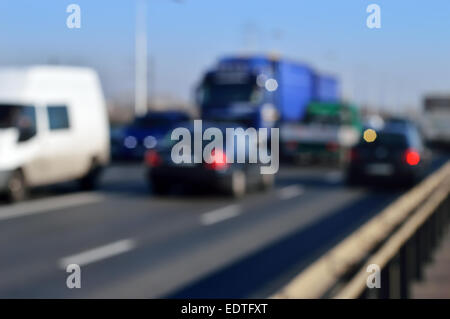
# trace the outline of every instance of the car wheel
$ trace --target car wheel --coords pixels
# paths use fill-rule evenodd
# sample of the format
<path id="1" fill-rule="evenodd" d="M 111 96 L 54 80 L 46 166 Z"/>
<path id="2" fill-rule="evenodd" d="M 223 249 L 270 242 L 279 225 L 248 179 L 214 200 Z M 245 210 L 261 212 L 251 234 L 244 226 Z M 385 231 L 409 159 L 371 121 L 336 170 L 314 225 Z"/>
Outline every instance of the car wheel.
<path id="1" fill-rule="evenodd" d="M 87 191 L 96 189 L 98 185 L 98 180 L 100 176 L 102 169 L 103 168 L 94 161 L 91 166 L 88 173 L 82 178 L 79 180 L 80 188 Z"/>
<path id="2" fill-rule="evenodd" d="M 260 190 L 264 190 L 263 191 L 271 189 L 273 187 L 275 179 L 275 175 L 273 174 L 261 174 L 260 189 Z"/>
<path id="3" fill-rule="evenodd" d="M 240 198 L 240 197 L 244 196 L 247 190 L 247 177 L 244 171 L 240 170 L 237 170 L 232 173 L 231 178 L 230 187 L 229 191 L 230 195 L 236 198 Z"/>
<path id="4" fill-rule="evenodd" d="M 151 189 L 153 194 L 158 195 L 167 195 L 170 191 L 170 185 L 164 182 L 160 182 L 152 181 L 151 184 Z"/>
<path id="5" fill-rule="evenodd" d="M 350 187 L 354 186 L 358 186 L 358 185 L 360 182 L 358 178 L 353 174 L 347 174 L 347 175 L 345 179 L 345 184 Z"/>
<path id="6" fill-rule="evenodd" d="M 26 199 L 28 194 L 27 186 L 25 180 L 25 179 L 21 171 L 14 171 L 10 177 L 7 184 L 7 197 L 8 201 L 13 202 L 17 202 L 22 201 Z"/>

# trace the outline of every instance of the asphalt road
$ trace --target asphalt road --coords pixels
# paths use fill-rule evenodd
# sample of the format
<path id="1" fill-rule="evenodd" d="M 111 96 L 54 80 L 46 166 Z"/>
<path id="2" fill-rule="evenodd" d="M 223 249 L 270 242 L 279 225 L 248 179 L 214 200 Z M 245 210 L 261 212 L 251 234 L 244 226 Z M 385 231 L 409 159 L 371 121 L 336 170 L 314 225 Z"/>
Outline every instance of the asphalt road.
<path id="1" fill-rule="evenodd" d="M 349 188 L 344 185 L 342 173 L 334 169 L 314 168 L 283 168 L 280 172 L 274 189 L 265 193 L 253 193 L 240 200 L 234 200 L 213 194 L 175 194 L 165 197 L 154 197 L 146 185 L 143 168 L 138 165 L 114 165 L 105 171 L 100 189 L 94 192 L 79 192 L 70 184 L 36 191 L 28 202 L 12 205 L 0 204 L 0 298 L 71 298 L 82 298 L 229 297 L 265 297 L 273 292 L 316 258 L 404 192 L 404 188 L 371 188 L 363 187 Z M 75 263 L 81 265 L 81 289 L 69 289 L 66 285 L 66 264 Z M 439 166 L 446 158 L 439 155 L 433 167 Z"/>

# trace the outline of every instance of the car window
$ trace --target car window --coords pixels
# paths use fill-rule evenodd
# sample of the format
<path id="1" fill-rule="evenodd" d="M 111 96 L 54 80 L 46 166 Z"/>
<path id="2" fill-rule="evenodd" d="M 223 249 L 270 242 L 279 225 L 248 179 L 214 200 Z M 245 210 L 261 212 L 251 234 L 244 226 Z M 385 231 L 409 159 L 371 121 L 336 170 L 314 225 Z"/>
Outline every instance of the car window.
<path id="1" fill-rule="evenodd" d="M 378 132 L 376 140 L 373 142 L 366 142 L 363 138 L 360 143 L 360 147 L 366 148 L 370 148 L 374 147 L 383 146 L 390 148 L 401 149 L 408 147 L 408 139 L 405 134 L 386 132 Z"/>
<path id="2" fill-rule="evenodd" d="M 419 132 L 416 128 L 412 128 L 411 131 L 411 140 L 412 146 L 418 149 L 422 149 L 423 148 L 423 144 L 421 136 Z"/>
<path id="3" fill-rule="evenodd" d="M 49 125 L 50 130 L 54 130 L 67 129 L 70 127 L 68 112 L 68 110 L 66 106 L 48 106 L 47 109 L 48 113 Z"/>

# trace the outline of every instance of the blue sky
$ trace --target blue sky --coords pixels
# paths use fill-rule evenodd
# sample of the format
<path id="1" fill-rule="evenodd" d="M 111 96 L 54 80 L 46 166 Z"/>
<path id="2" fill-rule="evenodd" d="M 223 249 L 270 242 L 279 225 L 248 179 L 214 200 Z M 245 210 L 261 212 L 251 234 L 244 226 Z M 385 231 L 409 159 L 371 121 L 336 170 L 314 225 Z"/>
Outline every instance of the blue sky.
<path id="1" fill-rule="evenodd" d="M 153 61 L 154 89 L 159 93 L 170 94 L 185 100 L 191 98 L 191 92 L 204 70 L 215 62 L 220 55 L 248 51 L 267 52 L 276 51 L 285 56 L 309 63 L 317 69 L 337 74 L 342 79 L 344 95 L 357 102 L 380 105 L 386 108 L 399 108 L 409 105 L 419 105 L 422 94 L 429 91 L 450 91 L 450 44 L 448 40 L 450 31 L 450 2 L 445 0 L 423 1 L 395 1 L 277 0 L 184 0 L 179 2 L 168 0 L 148 0 L 148 49 Z M 108 97 L 126 96 L 133 92 L 135 0 L 57 0 L 2 0 L 0 4 L 0 38 L 1 42 L 0 65 L 16 65 L 53 62 L 93 66 L 99 71 Z M 381 9 L 382 29 L 371 30 L 366 27 L 366 7 L 372 3 L 380 4 Z M 66 6 L 72 3 L 80 4 L 82 28 L 78 30 L 66 28 Z"/>

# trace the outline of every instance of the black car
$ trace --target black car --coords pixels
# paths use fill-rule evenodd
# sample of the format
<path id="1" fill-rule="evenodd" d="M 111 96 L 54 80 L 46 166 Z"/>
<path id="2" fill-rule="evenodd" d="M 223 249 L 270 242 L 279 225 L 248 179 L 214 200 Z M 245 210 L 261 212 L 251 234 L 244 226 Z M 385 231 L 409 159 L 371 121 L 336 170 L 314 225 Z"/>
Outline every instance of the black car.
<path id="1" fill-rule="evenodd" d="M 372 142 L 362 138 L 359 144 L 351 149 L 349 164 L 347 168 L 347 180 L 348 184 L 359 184 L 375 180 L 392 183 L 413 184 L 423 178 L 431 161 L 431 153 L 425 146 L 421 136 L 417 128 L 413 125 L 405 123 L 392 123 L 387 125 L 382 129 L 376 132 L 376 137 Z"/>
<path id="2" fill-rule="evenodd" d="M 243 196 L 249 189 L 259 189 L 264 190 L 272 187 L 274 180 L 274 174 L 261 174 L 260 169 L 263 164 L 257 163 L 249 163 L 249 144 L 245 142 L 245 163 L 239 163 L 235 160 L 232 164 L 227 160 L 231 152 L 227 151 L 225 144 L 223 148 L 213 149 L 208 156 L 211 158 L 210 163 L 203 160 L 199 163 L 194 163 L 194 154 L 190 163 L 174 163 L 171 155 L 173 146 L 179 141 L 172 141 L 170 132 L 166 137 L 165 142 L 160 145 L 156 149 L 150 150 L 146 153 L 145 162 L 148 168 L 148 177 L 153 192 L 160 195 L 168 193 L 174 185 L 180 185 L 192 189 L 198 189 L 199 188 L 218 191 L 234 197 L 238 197 Z M 226 128 L 221 124 L 203 124 L 203 131 L 209 127 L 214 127 L 220 129 L 224 136 Z M 187 123 L 186 128 L 194 135 L 194 128 Z M 203 141 L 202 150 L 202 155 L 205 146 L 210 141 Z M 236 150 L 237 144 L 236 142 L 233 154 L 237 154 Z"/>

